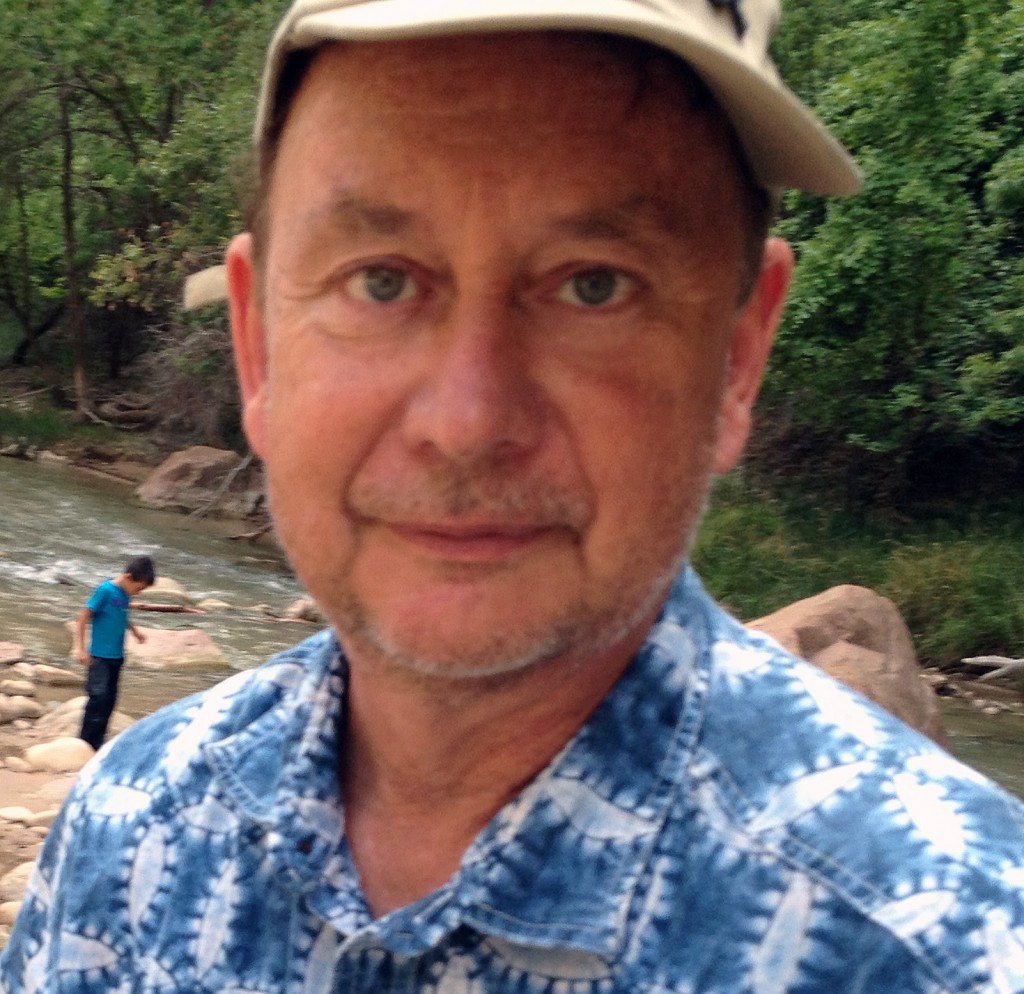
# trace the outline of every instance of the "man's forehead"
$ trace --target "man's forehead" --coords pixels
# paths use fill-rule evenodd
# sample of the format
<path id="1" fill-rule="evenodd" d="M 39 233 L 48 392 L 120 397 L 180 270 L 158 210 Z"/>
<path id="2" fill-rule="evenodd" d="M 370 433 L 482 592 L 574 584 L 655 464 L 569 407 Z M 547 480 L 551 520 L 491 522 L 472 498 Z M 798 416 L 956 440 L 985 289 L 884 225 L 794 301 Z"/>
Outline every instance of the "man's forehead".
<path id="1" fill-rule="evenodd" d="M 603 144 L 617 165 L 629 160 L 637 172 L 677 170 L 685 158 L 689 171 L 728 169 L 738 154 L 723 116 L 686 67 L 639 42 L 566 32 L 327 45 L 316 51 L 293 103 L 302 106 L 302 124 L 293 121 L 286 145 L 312 145 L 328 133 L 341 133 L 361 147 L 387 150 L 388 145 L 411 138 L 424 140 L 423 155 L 433 161 L 451 157 L 457 165 L 462 154 L 492 142 L 501 148 L 500 162 L 519 163 L 531 169 L 535 161 L 590 153 Z M 369 216 L 361 209 L 360 223 Z"/>
<path id="2" fill-rule="evenodd" d="M 622 245 L 688 244 L 713 223 L 723 243 L 733 244 L 743 211 L 739 154 L 724 118 L 682 64 L 629 39 L 613 43 L 593 35 L 564 32 L 324 45 L 311 57 L 281 134 L 263 233 L 290 231 L 301 243 L 326 239 L 333 244 L 377 236 L 404 235 L 435 247 L 456 240 L 470 203 L 487 203 L 490 217 L 505 216 L 510 204 L 523 224 L 509 241 L 536 239 L 616 242 Z"/>
<path id="3" fill-rule="evenodd" d="M 403 98 L 470 112 L 479 107 L 491 108 L 503 97 L 521 100 L 532 92 L 558 88 L 559 104 L 567 104 L 580 95 L 592 100 L 620 98 L 624 109 L 662 89 L 685 110 L 711 108 L 715 103 L 693 72 L 683 63 L 647 43 L 623 37 L 572 31 L 538 31 L 517 33 L 484 34 L 378 42 L 327 42 L 305 55 L 311 64 L 338 64 L 347 75 L 344 85 L 355 94 L 367 89 L 389 89 L 401 93 Z"/>

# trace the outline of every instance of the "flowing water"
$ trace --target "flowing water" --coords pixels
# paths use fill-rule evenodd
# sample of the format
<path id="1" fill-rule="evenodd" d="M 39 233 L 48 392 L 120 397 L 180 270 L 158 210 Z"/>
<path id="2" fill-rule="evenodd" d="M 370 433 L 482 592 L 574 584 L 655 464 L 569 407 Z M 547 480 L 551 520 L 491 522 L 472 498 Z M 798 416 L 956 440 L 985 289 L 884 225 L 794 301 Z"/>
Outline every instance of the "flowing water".
<path id="1" fill-rule="evenodd" d="M 119 708 L 134 716 L 223 678 L 235 669 L 248 668 L 313 631 L 312 627 L 275 621 L 269 614 L 283 612 L 302 592 L 286 564 L 276 553 L 228 537 L 246 529 L 234 523 L 189 518 L 181 514 L 144 509 L 134 504 L 125 486 L 61 465 L 0 458 L 0 641 L 21 643 L 32 660 L 66 665 L 72 641 L 64 624 L 75 616 L 97 582 L 120 572 L 127 557 L 137 554 L 152 555 L 159 574 L 178 581 L 196 599 L 215 598 L 229 603 L 235 610 L 203 614 L 139 614 L 135 622 L 148 627 L 203 628 L 227 657 L 229 666 L 180 671 L 124 670 Z"/>
<path id="2" fill-rule="evenodd" d="M 311 627 L 274 621 L 260 606 L 280 614 L 302 592 L 281 557 L 228 539 L 240 526 L 136 507 L 124 487 L 66 467 L 0 458 L 0 641 L 21 642 L 32 659 L 66 665 L 71 642 L 64 623 L 75 616 L 94 584 L 121 569 L 127 555 L 152 554 L 160 573 L 179 581 L 195 598 L 214 597 L 244 610 L 197 615 L 147 614 L 136 619 L 147 626 L 203 628 L 228 658 L 230 666 L 197 671 L 124 671 L 119 709 L 134 716 L 220 680 L 234 669 L 249 668 L 313 631 Z M 1018 713 L 984 714 L 967 702 L 944 698 L 943 708 L 953 753 L 1024 797 L 1024 718 Z M 65 699 L 79 691 L 46 690 L 53 699 Z"/>

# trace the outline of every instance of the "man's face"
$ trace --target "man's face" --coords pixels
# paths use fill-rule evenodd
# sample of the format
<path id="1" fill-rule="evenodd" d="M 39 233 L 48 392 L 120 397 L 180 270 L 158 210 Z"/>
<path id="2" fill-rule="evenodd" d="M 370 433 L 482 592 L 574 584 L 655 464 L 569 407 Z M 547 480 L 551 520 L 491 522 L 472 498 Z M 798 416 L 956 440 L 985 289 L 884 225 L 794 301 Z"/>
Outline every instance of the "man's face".
<path id="1" fill-rule="evenodd" d="M 283 133 L 269 199 L 261 299 L 256 290 L 248 235 L 236 240 L 229 254 L 232 312 L 248 437 L 265 462 L 272 512 L 286 552 L 354 658 L 382 658 L 422 672 L 467 676 L 513 672 L 540 660 L 586 656 L 632 643 L 652 618 L 695 527 L 711 473 L 733 462 L 745 436 L 749 409 L 785 288 L 790 257 L 776 244 L 749 304 L 740 306 L 742 239 L 737 170 L 717 120 L 690 111 L 682 84 L 656 67 L 648 87 L 598 43 L 564 37 L 527 35 L 328 47 L 318 55 L 293 104 Z"/>

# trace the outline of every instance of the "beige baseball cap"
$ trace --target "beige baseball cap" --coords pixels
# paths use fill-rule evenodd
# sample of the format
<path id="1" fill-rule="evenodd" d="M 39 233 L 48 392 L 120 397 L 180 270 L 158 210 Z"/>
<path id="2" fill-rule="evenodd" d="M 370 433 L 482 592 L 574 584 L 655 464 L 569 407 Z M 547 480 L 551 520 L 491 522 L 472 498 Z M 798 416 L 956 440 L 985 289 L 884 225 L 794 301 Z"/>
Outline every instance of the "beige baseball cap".
<path id="1" fill-rule="evenodd" d="M 678 55 L 702 77 L 730 119 L 756 178 L 768 189 L 795 188 L 822 194 L 841 195 L 854 193 L 860 186 L 860 172 L 847 152 L 781 80 L 767 50 L 781 16 L 779 0 L 295 0 L 279 26 L 268 52 L 255 128 L 258 145 L 272 116 L 280 72 L 289 53 L 335 40 L 366 41 L 491 32 L 543 30 L 579 30 L 605 32 L 645 40 Z"/>
<path id="2" fill-rule="evenodd" d="M 756 179 L 769 190 L 794 188 L 820 194 L 848 195 L 860 187 L 861 174 L 848 152 L 782 82 L 767 50 L 781 16 L 780 0 L 294 0 L 279 26 L 268 51 L 255 124 L 255 143 L 261 145 L 274 114 L 280 74 L 290 53 L 332 41 L 368 41 L 507 31 L 556 30 L 596 31 L 632 37 L 655 44 L 682 58 L 701 76 L 730 119 Z M 186 280 L 184 305 L 187 309 L 225 299 L 224 267 L 198 273 Z"/>

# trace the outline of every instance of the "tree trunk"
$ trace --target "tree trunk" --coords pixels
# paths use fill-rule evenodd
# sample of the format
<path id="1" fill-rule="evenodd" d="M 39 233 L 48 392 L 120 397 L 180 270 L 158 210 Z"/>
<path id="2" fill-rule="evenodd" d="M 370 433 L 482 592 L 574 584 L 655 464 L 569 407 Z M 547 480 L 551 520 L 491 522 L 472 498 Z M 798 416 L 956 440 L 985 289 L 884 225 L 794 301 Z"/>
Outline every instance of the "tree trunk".
<path id="1" fill-rule="evenodd" d="M 70 120 L 70 89 L 65 81 L 59 88 L 60 127 L 63 150 L 62 174 L 61 178 L 66 274 L 68 289 L 69 324 L 72 342 L 76 407 L 79 414 L 89 414 L 88 389 L 86 371 L 87 356 L 76 258 L 77 246 L 75 232 L 75 221 L 73 187 L 73 139 Z"/>
<path id="2" fill-rule="evenodd" d="M 25 192 L 22 178 L 20 158 L 16 158 L 14 164 L 14 176 L 15 194 L 18 206 L 18 227 L 19 231 L 21 278 L 19 311 L 22 318 L 21 323 L 26 342 L 23 361 L 28 359 L 34 347 L 35 339 L 32 317 L 32 294 L 29 234 Z"/>
<path id="3" fill-rule="evenodd" d="M 54 327 L 63 313 L 66 305 L 62 302 L 52 307 L 39 322 L 30 324 L 28 328 L 25 328 L 23 337 L 14 350 L 11 361 L 13 366 L 22 366 L 27 363 L 30 349 L 33 348 L 38 339 Z"/>

